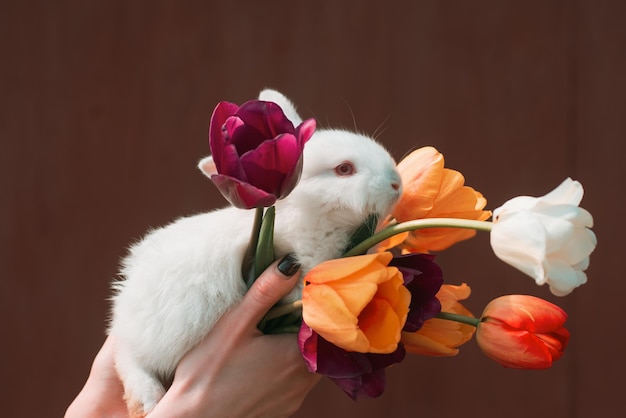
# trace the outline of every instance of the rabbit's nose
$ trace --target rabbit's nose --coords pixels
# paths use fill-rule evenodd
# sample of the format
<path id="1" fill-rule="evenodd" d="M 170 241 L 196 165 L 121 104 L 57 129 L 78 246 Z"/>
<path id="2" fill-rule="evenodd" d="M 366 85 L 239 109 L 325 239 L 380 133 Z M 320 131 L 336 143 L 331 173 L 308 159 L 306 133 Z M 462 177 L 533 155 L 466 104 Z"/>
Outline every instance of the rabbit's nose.
<path id="1" fill-rule="evenodd" d="M 392 182 L 391 185 L 391 187 L 395 190 L 399 190 L 400 188 L 400 184 L 396 182 Z"/>

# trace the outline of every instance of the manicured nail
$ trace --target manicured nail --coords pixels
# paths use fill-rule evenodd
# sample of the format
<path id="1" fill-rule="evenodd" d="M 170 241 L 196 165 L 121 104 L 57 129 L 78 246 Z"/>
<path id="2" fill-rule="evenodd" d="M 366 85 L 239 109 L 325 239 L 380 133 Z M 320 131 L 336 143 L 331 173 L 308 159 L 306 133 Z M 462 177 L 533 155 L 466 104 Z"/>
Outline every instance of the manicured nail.
<path id="1" fill-rule="evenodd" d="M 292 254 L 288 254 L 282 258 L 277 267 L 280 272 L 286 276 L 289 277 L 293 276 L 301 267 L 296 258 Z"/>

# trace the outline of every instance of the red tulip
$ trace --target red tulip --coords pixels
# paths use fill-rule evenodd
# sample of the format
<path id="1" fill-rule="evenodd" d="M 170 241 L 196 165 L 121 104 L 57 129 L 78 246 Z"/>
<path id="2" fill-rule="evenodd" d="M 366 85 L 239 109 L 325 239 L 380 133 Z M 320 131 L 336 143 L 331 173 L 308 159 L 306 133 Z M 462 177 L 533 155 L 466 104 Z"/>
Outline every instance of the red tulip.
<path id="1" fill-rule="evenodd" d="M 563 326 L 567 318 L 567 314 L 559 307 L 540 298 L 524 295 L 507 295 L 495 299 L 486 306 L 476 333 L 477 342 L 482 351 L 489 357 L 506 367 L 529 369 L 541 369 L 550 367 L 554 361 L 561 357 L 569 339 L 569 331 Z"/>

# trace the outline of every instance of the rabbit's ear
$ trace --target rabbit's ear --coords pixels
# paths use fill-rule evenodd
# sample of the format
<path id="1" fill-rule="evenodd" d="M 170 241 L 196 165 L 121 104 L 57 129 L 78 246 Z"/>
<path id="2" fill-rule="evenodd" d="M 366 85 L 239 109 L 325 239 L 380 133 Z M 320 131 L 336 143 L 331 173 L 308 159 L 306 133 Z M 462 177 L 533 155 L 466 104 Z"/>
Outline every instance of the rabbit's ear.
<path id="1" fill-rule="evenodd" d="M 279 105 L 288 119 L 296 126 L 302 123 L 302 119 L 298 114 L 295 107 L 292 102 L 279 92 L 275 90 L 269 89 L 264 89 L 259 95 L 259 100 L 273 102 Z"/>
<path id="2" fill-rule="evenodd" d="M 204 158 L 199 162 L 198 167 L 202 172 L 205 175 L 210 178 L 212 175 L 217 174 L 217 171 L 215 163 L 213 160 L 212 156 L 209 156 Z"/>

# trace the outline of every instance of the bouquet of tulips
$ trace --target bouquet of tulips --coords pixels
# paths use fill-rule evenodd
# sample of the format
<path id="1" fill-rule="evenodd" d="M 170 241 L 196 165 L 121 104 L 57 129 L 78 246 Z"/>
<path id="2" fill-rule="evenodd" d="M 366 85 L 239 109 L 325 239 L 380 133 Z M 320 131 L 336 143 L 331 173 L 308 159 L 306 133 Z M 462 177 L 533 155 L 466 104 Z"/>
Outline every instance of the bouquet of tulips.
<path id="1" fill-rule="evenodd" d="M 298 333 L 299 346 L 309 370 L 329 377 L 352 398 L 379 396 L 385 389 L 385 368 L 402 361 L 406 352 L 434 356 L 452 356 L 457 354 L 460 346 L 476 335 L 477 344 L 487 356 L 507 367 L 537 369 L 546 368 L 561 357 L 569 339 L 569 332 L 564 326 L 567 316 L 562 309 L 543 299 L 526 295 L 506 295 L 491 301 L 478 318 L 461 304 L 471 295 L 469 285 L 444 284 L 443 275 L 433 255 L 482 231 L 489 232 L 492 250 L 497 257 L 535 279 L 538 285 L 547 284 L 554 295 L 563 296 L 585 282 L 589 256 L 596 244 L 591 213 L 579 207 L 584 192 L 581 184 L 568 178 L 553 191 L 542 197 L 517 196 L 491 212 L 485 209 L 487 202 L 481 193 L 466 185 L 462 174 L 444 166 L 444 157 L 434 147 L 423 147 L 412 152 L 396 166 L 404 187 L 399 201 L 388 219 L 370 219 L 355 233 L 344 257 L 327 261 L 306 272 L 301 300 L 275 307 L 258 327 L 267 332 L 293 331 Z M 219 104 L 212 116 L 209 139 L 216 166 L 212 180 L 234 206 L 256 210 L 257 215 L 246 261 L 242 267 L 243 276 L 249 283 L 275 259 L 272 245 L 273 203 L 288 194 L 298 181 L 302 163 L 302 149 L 316 127 L 311 118 L 295 128 L 275 103 L 251 101 L 241 106 L 225 102 Z"/>

